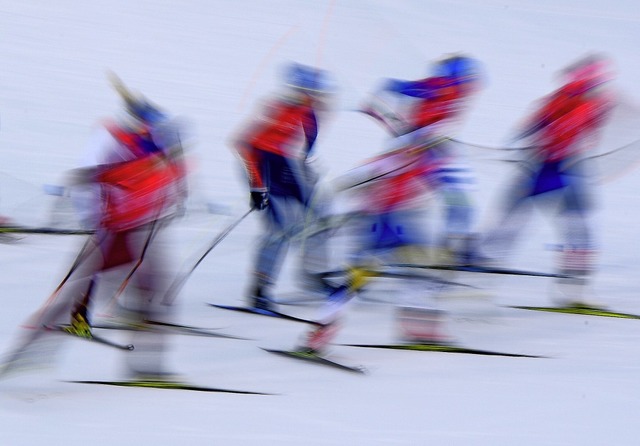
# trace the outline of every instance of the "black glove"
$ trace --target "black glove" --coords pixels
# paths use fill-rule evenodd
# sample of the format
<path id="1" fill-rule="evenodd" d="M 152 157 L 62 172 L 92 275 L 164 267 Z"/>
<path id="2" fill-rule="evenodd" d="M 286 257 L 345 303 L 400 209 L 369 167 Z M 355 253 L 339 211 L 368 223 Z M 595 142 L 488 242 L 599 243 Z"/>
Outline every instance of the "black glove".
<path id="1" fill-rule="evenodd" d="M 263 210 L 267 208 L 269 204 L 269 197 L 267 191 L 261 191 L 253 190 L 250 192 L 251 196 L 251 205 L 257 210 Z"/>

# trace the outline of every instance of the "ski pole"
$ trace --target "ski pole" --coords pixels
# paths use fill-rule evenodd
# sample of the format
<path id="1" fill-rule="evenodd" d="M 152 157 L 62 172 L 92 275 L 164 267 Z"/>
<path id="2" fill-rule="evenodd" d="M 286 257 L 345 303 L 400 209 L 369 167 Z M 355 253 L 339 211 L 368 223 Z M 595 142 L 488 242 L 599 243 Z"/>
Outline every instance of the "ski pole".
<path id="1" fill-rule="evenodd" d="M 65 276 L 37 312 L 38 316 L 37 315 L 36 320 L 40 319 L 48 307 L 53 304 L 62 289 L 72 276 L 80 267 L 100 246 L 100 236 L 95 232 L 92 236 L 88 237 L 69 270 Z"/>
<path id="2" fill-rule="evenodd" d="M 251 208 L 235 220 L 220 233 L 215 238 L 210 244 L 204 252 L 187 271 L 177 277 L 169 287 L 163 300 L 163 304 L 167 305 L 171 305 L 175 299 L 179 291 L 190 276 L 210 252 L 238 225 L 251 213 L 257 208 L 252 206 Z"/>

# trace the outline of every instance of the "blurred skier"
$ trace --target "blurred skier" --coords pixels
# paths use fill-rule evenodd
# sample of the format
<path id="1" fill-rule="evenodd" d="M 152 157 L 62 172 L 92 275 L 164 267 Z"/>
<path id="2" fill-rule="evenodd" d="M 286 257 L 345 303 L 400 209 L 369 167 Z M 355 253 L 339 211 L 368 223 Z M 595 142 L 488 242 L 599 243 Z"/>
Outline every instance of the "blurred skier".
<path id="1" fill-rule="evenodd" d="M 544 199 L 556 199 L 546 204 L 559 203 L 558 223 L 564 243 L 558 272 L 575 277 L 559 281 L 564 294 L 557 299 L 564 305 L 595 306 L 584 295 L 587 279 L 593 271 L 596 250 L 590 220 L 594 206 L 590 185 L 589 166 L 585 159 L 598 143 L 598 135 L 608 118 L 615 102 L 613 91 L 609 87 L 609 83 L 614 77 L 611 63 L 605 56 L 592 54 L 582 58 L 560 72 L 562 85 L 556 90 L 539 101 L 534 112 L 526 120 L 514 139 L 522 142 L 530 148 L 523 149 L 524 159 L 519 165 L 519 171 L 501 203 L 501 210 L 494 229 L 490 230 L 482 244 L 482 250 L 489 259 L 507 255 L 528 220 L 531 205 Z"/>
<path id="2" fill-rule="evenodd" d="M 307 335 L 301 350 L 320 354 L 337 332 L 342 314 L 354 295 L 365 288 L 372 277 L 376 277 L 376 267 L 401 263 L 414 263 L 427 257 L 430 240 L 425 230 L 424 217 L 425 206 L 437 190 L 442 159 L 435 150 L 442 138 L 435 135 L 430 138 L 424 136 L 419 143 L 385 153 L 352 170 L 335 181 L 339 189 L 352 194 L 353 201 L 358 205 L 359 216 L 353 228 L 354 245 L 348 260 L 345 277 L 339 285 L 333 285 L 337 279 L 327 278 L 327 301 L 316 320 L 318 324 Z M 442 314 L 435 306 L 432 297 L 437 288 L 425 286 L 424 279 L 407 277 L 397 302 L 398 325 L 403 340 L 414 342 L 440 342 L 446 339 L 441 329 Z"/>
<path id="3" fill-rule="evenodd" d="M 324 203 L 317 193 L 318 175 L 311 166 L 322 113 L 326 111 L 332 90 L 327 73 L 319 69 L 295 63 L 285 69 L 285 92 L 270 99 L 259 117 L 246 126 L 234 141 L 234 146 L 245 166 L 249 182 L 251 205 L 261 212 L 264 224 L 264 232 L 258 244 L 252 281 L 249 292 L 249 305 L 257 309 L 270 310 L 274 308 L 271 295 L 292 236 L 312 220 L 321 214 Z M 317 239 L 308 239 L 302 264 L 303 272 L 310 279 L 316 276 L 308 273 L 324 269 L 326 253 L 323 243 Z"/>
<path id="4" fill-rule="evenodd" d="M 156 242 L 160 232 L 186 194 L 182 150 L 177 123 L 142 97 L 134 96 L 117 81 L 116 85 L 124 100 L 127 114 L 119 119 L 109 119 L 102 123 L 90 140 L 88 154 L 83 167 L 72 171 L 69 176 L 70 187 L 82 189 L 83 194 L 76 195 L 86 226 L 93 227 L 95 232 L 83 247 L 69 273 L 43 307 L 30 317 L 18 346 L 8 360 L 19 360 L 23 352 L 27 358 L 29 348 L 50 332 L 52 327 L 63 327 L 65 331 L 80 337 L 92 338 L 89 310 L 97 279 L 101 273 L 117 268 L 131 276 L 131 301 L 123 304 L 131 323 L 139 324 L 167 316 L 171 309 L 160 303 L 164 291 L 162 263 L 165 259 Z M 167 377 L 163 364 L 165 341 L 161 334 L 138 331 L 134 335 L 135 351 L 126 354 L 127 373 L 131 376 Z"/>
<path id="5" fill-rule="evenodd" d="M 438 136 L 443 138 L 430 150 L 442 160 L 438 178 L 438 191 L 444 207 L 444 236 L 441 244 L 451 262 L 466 263 L 473 226 L 473 208 L 469 191 L 474 182 L 473 175 L 450 139 L 461 123 L 464 112 L 468 109 L 471 98 L 478 92 L 482 84 L 482 70 L 479 62 L 473 58 L 463 54 L 451 54 L 432 63 L 431 76 L 420 80 L 410 81 L 391 79 L 386 81 L 380 90 L 375 92 L 363 111 L 383 123 L 393 136 L 387 146 L 388 150 L 421 144 Z"/>
<path id="6" fill-rule="evenodd" d="M 471 234 L 471 210 L 465 187 L 468 173 L 466 167 L 454 166 L 454 154 L 448 142 L 449 132 L 460 117 L 471 94 L 477 91 L 480 79 L 479 63 L 471 58 L 460 54 L 444 58 L 435 64 L 433 77 L 416 81 L 389 80 L 374 97 L 370 104 L 364 111 L 385 124 L 395 136 L 390 142 L 385 153 L 351 172 L 339 181 L 343 188 L 364 192 L 355 200 L 364 206 L 362 224 L 356 234 L 356 244 L 344 284 L 330 288 L 328 300 L 317 320 L 319 325 L 308 333 L 303 350 L 322 351 L 335 335 L 343 309 L 355 293 L 367 284 L 377 263 L 427 263 L 433 246 L 424 230 L 424 200 L 435 192 L 443 197 L 447 208 L 446 223 L 446 243 L 457 257 L 463 256 L 466 246 L 455 246 Z M 447 337 L 442 331 L 442 312 L 438 310 L 432 298 L 437 287 L 425 287 L 423 279 L 407 279 L 407 286 L 398 302 L 398 326 L 403 340 L 411 342 L 444 342 Z M 394 108 L 388 101 L 397 101 Z"/>

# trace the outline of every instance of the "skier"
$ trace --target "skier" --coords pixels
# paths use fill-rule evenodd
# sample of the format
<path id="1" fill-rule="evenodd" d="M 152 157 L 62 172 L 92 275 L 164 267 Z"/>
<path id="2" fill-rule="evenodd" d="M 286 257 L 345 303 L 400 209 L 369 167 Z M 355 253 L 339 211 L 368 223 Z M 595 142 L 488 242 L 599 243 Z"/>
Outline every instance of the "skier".
<path id="1" fill-rule="evenodd" d="M 450 138 L 461 123 L 464 112 L 468 109 L 470 100 L 481 88 L 481 64 L 472 57 L 462 54 L 450 54 L 432 63 L 431 76 L 420 80 L 410 81 L 391 79 L 386 81 L 363 108 L 363 112 L 382 122 L 393 136 L 387 145 L 387 150 L 414 145 L 420 145 L 425 140 L 432 140 L 436 134 L 444 138 L 430 150 L 442 158 L 441 168 L 438 174 L 438 192 L 444 206 L 444 236 L 441 244 L 448 261 L 455 263 L 466 263 L 473 226 L 473 209 L 469 191 L 474 182 L 470 169 L 463 161 Z"/>
<path id="2" fill-rule="evenodd" d="M 264 232 L 260 239 L 256 255 L 252 281 L 249 291 L 249 306 L 263 310 L 274 310 L 274 305 L 271 294 L 292 235 L 303 228 L 304 223 L 319 216 L 322 212 L 323 202 L 317 195 L 317 186 L 318 175 L 311 166 L 319 127 L 319 118 L 328 108 L 328 100 L 332 91 L 327 73 L 320 69 L 295 63 L 287 67 L 285 73 L 285 91 L 268 101 L 260 116 L 243 129 L 233 142 L 234 147 L 245 166 L 250 190 L 251 205 L 262 213 Z M 314 248 L 307 246 L 302 270 L 316 270 L 324 268 L 325 253 L 322 243 L 315 240 L 310 241 Z"/>
<path id="3" fill-rule="evenodd" d="M 379 263 L 426 263 L 433 248 L 423 228 L 424 200 L 435 193 L 443 194 L 447 208 L 447 238 L 450 243 L 469 234 L 471 222 L 469 203 L 459 175 L 452 174 L 452 153 L 447 139 L 453 122 L 459 118 L 470 95 L 477 90 L 480 78 L 478 63 L 468 56 L 452 55 L 435 64 L 433 77 L 417 81 L 390 80 L 364 111 L 388 126 L 395 136 L 387 146 L 387 151 L 339 180 L 342 189 L 360 191 L 364 193 L 355 201 L 364 205 L 362 223 L 344 283 L 330 288 L 327 303 L 321 310 L 317 325 L 307 334 L 302 350 L 320 353 L 336 334 L 341 315 L 355 293 L 366 285 Z M 445 342 L 448 338 L 442 330 L 443 314 L 432 300 L 439 286 L 425 287 L 423 279 L 407 280 L 407 286 L 398 302 L 397 323 L 402 340 L 410 342 Z M 401 101 L 394 109 L 383 99 L 390 96 Z M 458 255 L 462 255 L 462 248 L 456 248 Z"/>
<path id="4" fill-rule="evenodd" d="M 110 119 L 100 124 L 89 143 L 89 155 L 83 167 L 69 173 L 69 187 L 84 189 L 79 205 L 84 206 L 85 225 L 92 224 L 96 232 L 88 239 L 67 276 L 42 308 L 30 317 L 17 347 L 9 357 L 7 368 L 18 366 L 22 359 L 29 359 L 29 351 L 37 348 L 38 342 L 55 327 L 61 327 L 69 333 L 80 337 L 93 338 L 89 316 L 91 300 L 100 274 L 116 269 L 130 274 L 133 292 L 126 296 L 132 300 L 122 305 L 133 325 L 168 316 L 171 309 L 160 304 L 164 289 L 162 263 L 164 259 L 156 241 L 162 229 L 186 195 L 183 160 L 178 127 L 166 114 L 142 97 L 134 96 L 120 84 L 115 83 L 124 100 L 126 115 L 118 119 Z M 127 373 L 132 377 L 163 378 L 169 376 L 163 364 L 166 343 L 161 334 L 136 331 L 133 337 L 135 351 L 126 354 Z"/>
<path id="5" fill-rule="evenodd" d="M 501 210 L 494 229 L 488 231 L 481 250 L 486 259 L 496 259 L 507 255 L 527 221 L 532 202 L 541 202 L 547 196 L 547 203 L 559 202 L 558 222 L 563 240 L 563 249 L 558 272 L 573 277 L 560 280 L 562 295 L 558 297 L 559 303 L 571 306 L 598 306 L 585 296 L 587 280 L 593 272 L 596 251 L 590 220 L 593 209 L 593 203 L 589 177 L 588 163 L 584 162 L 586 154 L 597 145 L 599 132 L 606 122 L 616 100 L 608 83 L 614 78 L 610 61 L 604 55 L 590 54 L 570 65 L 560 72 L 561 87 L 539 101 L 534 112 L 526 119 L 513 140 L 520 141 L 529 148 L 521 150 L 525 158 L 519 164 L 519 171 L 501 203 Z"/>
<path id="6" fill-rule="evenodd" d="M 342 283 L 331 285 L 336 279 L 327 278 L 327 300 L 316 319 L 317 324 L 305 337 L 301 350 L 310 353 L 321 353 L 337 333 L 342 315 L 347 305 L 357 293 L 365 288 L 372 277 L 377 277 L 377 268 L 386 265 L 422 262 L 428 255 L 430 240 L 424 229 L 424 208 L 437 190 L 442 159 L 435 149 L 442 139 L 435 135 L 430 139 L 424 136 L 419 145 L 412 144 L 383 154 L 350 171 L 335 181 L 339 189 L 352 195 L 353 201 L 359 204 L 358 217 L 353 228 L 354 244 Z M 398 326 L 403 340 L 414 342 L 443 342 L 446 337 L 441 329 L 442 314 L 432 300 L 438 286 L 428 287 L 423 279 L 406 277 L 398 302 Z"/>

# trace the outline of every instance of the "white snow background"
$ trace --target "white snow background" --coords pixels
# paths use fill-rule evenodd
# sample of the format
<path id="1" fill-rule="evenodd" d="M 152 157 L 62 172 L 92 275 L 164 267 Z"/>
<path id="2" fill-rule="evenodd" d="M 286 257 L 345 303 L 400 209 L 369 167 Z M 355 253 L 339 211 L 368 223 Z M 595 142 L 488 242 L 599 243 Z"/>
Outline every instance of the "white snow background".
<path id="1" fill-rule="evenodd" d="M 634 99 L 640 97 L 640 9 L 635 0 L 482 0 L 317 0 L 177 0 L 4 1 L 0 1 L 0 154 L 0 213 L 32 226 L 49 224 L 54 215 L 70 218 L 56 198 L 44 192 L 45 185 L 60 185 L 65 171 L 76 166 L 93 125 L 118 110 L 118 97 L 106 81 L 105 70 L 114 70 L 131 87 L 193 124 L 191 152 L 195 167 L 188 214 L 169 231 L 167 268 L 174 273 L 248 207 L 247 193 L 239 165 L 227 145 L 233 131 L 276 86 L 283 63 L 293 60 L 330 69 L 339 88 L 335 113 L 321 130 L 317 151 L 328 180 L 379 150 L 386 134 L 375 123 L 353 111 L 382 77 L 416 78 L 426 75 L 429 61 L 451 51 L 464 51 L 482 60 L 488 82 L 472 107 L 459 139 L 498 148 L 533 101 L 554 88 L 554 72 L 589 51 L 604 51 L 617 63 L 617 85 L 626 101 L 600 150 L 607 151 L 639 137 Z M 0 383 L 0 445 L 282 445 L 636 445 L 640 404 L 640 321 L 507 310 L 503 305 L 548 305 L 553 288 L 549 279 L 457 277 L 485 290 L 442 299 L 451 316 L 447 328 L 458 343 L 467 347 L 546 356 L 538 359 L 333 347 L 342 361 L 369 367 L 366 377 L 270 355 L 258 347 L 291 347 L 299 341 L 305 327 L 296 323 L 222 311 L 206 306 L 206 302 L 242 304 L 259 224 L 252 214 L 212 251 L 187 282 L 180 297 L 176 321 L 250 338 L 246 341 L 184 336 L 172 337 L 171 368 L 196 384 L 273 393 L 267 396 L 90 386 L 62 382 L 77 379 L 119 379 L 123 353 L 80 340 L 67 340 L 57 369 Z M 593 294 L 614 310 L 640 313 L 637 170 L 604 182 L 598 189 L 597 234 L 601 250 Z M 2 244 L 0 346 L 8 349 L 20 323 L 44 302 L 68 270 L 83 240 L 80 236 L 29 235 L 14 244 Z M 356 300 L 336 343 L 394 342 L 392 304 Z M 534 214 L 510 266 L 551 272 L 556 254 L 548 246 L 559 241 L 547 214 Z M 478 174 L 479 227 L 491 217 L 491 204 L 511 171 L 496 151 L 468 153 Z M 296 291 L 293 250 L 278 287 L 283 294 Z M 290 306 L 281 309 L 311 318 L 314 306 Z M 113 339 L 125 339 L 122 332 L 102 332 Z M 377 293 L 393 303 L 394 293 Z"/>

